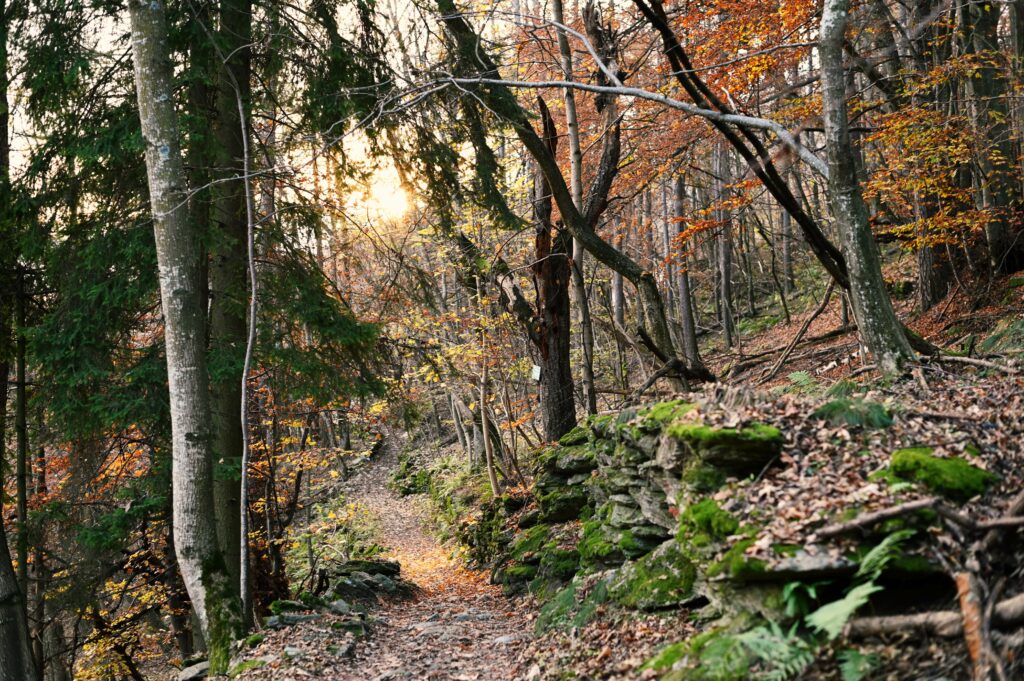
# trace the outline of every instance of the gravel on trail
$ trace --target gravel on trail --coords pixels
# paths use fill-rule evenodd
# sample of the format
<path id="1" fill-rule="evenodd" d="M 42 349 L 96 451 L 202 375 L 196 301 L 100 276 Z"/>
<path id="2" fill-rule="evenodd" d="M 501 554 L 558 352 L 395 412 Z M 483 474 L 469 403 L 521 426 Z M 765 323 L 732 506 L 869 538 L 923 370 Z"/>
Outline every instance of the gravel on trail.
<path id="1" fill-rule="evenodd" d="M 384 558 L 400 562 L 403 576 L 421 589 L 415 598 L 386 602 L 371 610 L 371 630 L 369 636 L 357 639 L 331 627 L 333 618 L 329 614 L 279 630 L 267 631 L 265 640 L 245 655 L 245 660 L 261 666 L 241 672 L 236 678 L 252 681 L 287 681 L 316 678 L 341 681 L 378 681 L 408 679 L 465 681 L 514 679 L 516 674 L 516 659 L 531 639 L 532 625 L 529 615 L 503 596 L 499 587 L 487 583 L 487 574 L 466 569 L 452 553 L 426 531 L 427 515 L 420 497 L 400 497 L 387 487 L 394 464 L 395 448 L 390 447 L 360 469 L 343 485 L 346 498 L 369 510 L 380 529 L 379 542 L 387 548 Z"/>

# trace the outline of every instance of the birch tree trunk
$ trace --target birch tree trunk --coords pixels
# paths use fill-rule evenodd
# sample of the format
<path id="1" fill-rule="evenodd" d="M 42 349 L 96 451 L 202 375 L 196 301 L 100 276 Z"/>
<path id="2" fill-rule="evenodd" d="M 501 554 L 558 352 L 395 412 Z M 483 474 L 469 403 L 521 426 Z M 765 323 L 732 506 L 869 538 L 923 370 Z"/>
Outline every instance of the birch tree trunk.
<path id="1" fill-rule="evenodd" d="M 858 179 L 849 131 L 846 101 L 846 81 L 843 64 L 843 44 L 849 9 L 849 0 L 826 0 L 820 25 L 819 50 L 823 88 L 823 113 L 829 173 L 829 197 L 849 270 L 850 296 L 861 339 L 884 374 L 896 374 L 913 357 L 913 353 L 893 308 L 882 278 L 879 252 L 868 221 L 868 214 Z"/>
<path id="2" fill-rule="evenodd" d="M 225 672 L 230 656 L 230 644 L 241 631 L 241 610 L 216 537 L 210 443 L 212 429 L 206 360 L 204 293 L 202 287 L 200 238 L 189 219 L 185 178 L 176 113 L 164 4 L 130 0 L 129 8 L 135 80 L 141 126 L 146 148 L 146 163 L 158 263 L 167 361 L 172 434 L 172 482 L 174 543 L 183 580 L 209 647 L 211 673 Z"/>

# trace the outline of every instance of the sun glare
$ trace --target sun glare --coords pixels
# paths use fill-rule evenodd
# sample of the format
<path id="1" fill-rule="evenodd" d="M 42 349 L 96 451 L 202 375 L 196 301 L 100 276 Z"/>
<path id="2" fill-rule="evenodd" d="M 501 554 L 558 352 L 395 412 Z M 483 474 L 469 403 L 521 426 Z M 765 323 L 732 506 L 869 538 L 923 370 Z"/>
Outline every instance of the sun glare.
<path id="1" fill-rule="evenodd" d="M 390 221 L 398 221 L 410 210 L 410 201 L 406 191 L 402 188 L 397 172 L 392 168 L 381 168 L 370 177 L 362 190 L 353 193 L 351 199 L 351 205 L 361 212 L 364 211 L 370 218 L 378 218 Z"/>

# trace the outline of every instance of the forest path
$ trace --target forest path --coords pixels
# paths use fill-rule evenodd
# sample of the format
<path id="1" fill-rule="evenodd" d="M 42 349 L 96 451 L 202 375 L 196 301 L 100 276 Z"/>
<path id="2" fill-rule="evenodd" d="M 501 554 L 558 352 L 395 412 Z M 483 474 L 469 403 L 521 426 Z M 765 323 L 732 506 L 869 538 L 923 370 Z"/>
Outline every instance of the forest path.
<path id="1" fill-rule="evenodd" d="M 388 549 L 383 557 L 400 562 L 402 577 L 420 587 L 419 593 L 411 599 L 386 602 L 370 611 L 374 622 L 370 634 L 351 646 L 325 622 L 306 622 L 269 634 L 260 652 L 274 650 L 273 660 L 263 668 L 245 672 L 239 677 L 248 681 L 286 681 L 315 678 L 334 681 L 446 680 L 461 681 L 515 679 L 518 653 L 531 637 L 532 623 L 503 596 L 499 587 L 487 583 L 487 574 L 466 569 L 425 528 L 428 518 L 422 497 L 401 497 L 389 488 L 388 482 L 398 457 L 394 445 L 357 470 L 343 486 L 347 500 L 362 505 L 373 515 L 380 529 L 379 542 Z M 349 655 L 325 654 L 325 650 L 337 648 L 340 643 Z M 289 648 L 302 652 L 288 655 Z"/>

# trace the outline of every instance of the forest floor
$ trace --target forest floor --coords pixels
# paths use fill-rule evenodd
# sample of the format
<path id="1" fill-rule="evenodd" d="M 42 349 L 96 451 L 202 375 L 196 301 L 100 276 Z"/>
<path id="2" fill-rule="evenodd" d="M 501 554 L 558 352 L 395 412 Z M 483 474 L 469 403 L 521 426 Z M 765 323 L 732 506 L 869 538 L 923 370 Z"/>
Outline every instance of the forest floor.
<path id="1" fill-rule="evenodd" d="M 261 660 L 264 666 L 244 672 L 235 678 L 251 681 L 288 681 L 318 677 L 339 681 L 379 681 L 404 679 L 468 681 L 515 678 L 516 661 L 533 630 L 527 614 L 502 595 L 500 587 L 487 584 L 487 573 L 469 570 L 425 529 L 428 521 L 424 498 L 399 496 L 387 486 L 397 458 L 394 445 L 359 469 L 343 486 L 346 499 L 368 510 L 380 530 L 378 541 L 387 548 L 383 557 L 401 563 L 402 577 L 420 588 L 413 598 L 386 602 L 371 611 L 370 635 L 358 639 L 332 628 L 329 616 L 267 633 L 264 642 L 246 654 L 246 660 Z"/>

